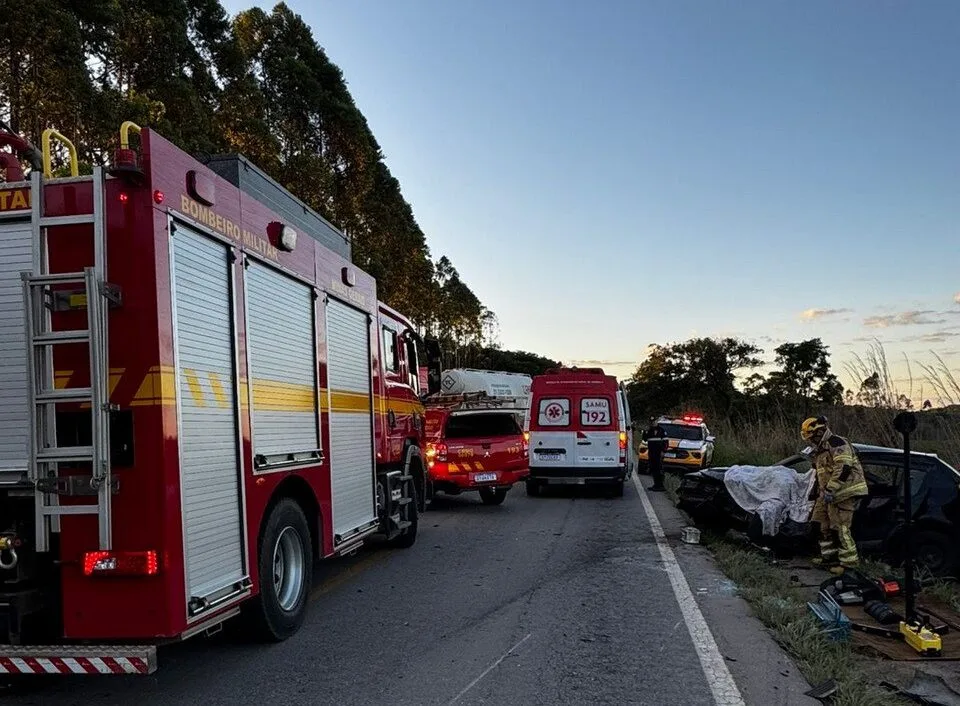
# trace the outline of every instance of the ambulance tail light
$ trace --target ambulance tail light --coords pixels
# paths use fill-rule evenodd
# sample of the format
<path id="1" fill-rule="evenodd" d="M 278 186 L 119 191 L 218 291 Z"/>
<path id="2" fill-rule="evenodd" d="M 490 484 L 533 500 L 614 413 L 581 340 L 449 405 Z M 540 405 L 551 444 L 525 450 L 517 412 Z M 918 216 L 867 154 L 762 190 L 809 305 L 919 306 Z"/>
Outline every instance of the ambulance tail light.
<path id="1" fill-rule="evenodd" d="M 153 550 L 145 551 L 98 551 L 88 552 L 84 554 L 83 569 L 84 575 L 89 577 L 100 576 L 104 577 L 125 576 L 154 576 L 159 574 L 159 562 L 157 552 Z"/>
<path id="2" fill-rule="evenodd" d="M 627 436 L 626 432 L 619 432 L 619 447 L 621 451 L 626 450 L 627 446 Z"/>

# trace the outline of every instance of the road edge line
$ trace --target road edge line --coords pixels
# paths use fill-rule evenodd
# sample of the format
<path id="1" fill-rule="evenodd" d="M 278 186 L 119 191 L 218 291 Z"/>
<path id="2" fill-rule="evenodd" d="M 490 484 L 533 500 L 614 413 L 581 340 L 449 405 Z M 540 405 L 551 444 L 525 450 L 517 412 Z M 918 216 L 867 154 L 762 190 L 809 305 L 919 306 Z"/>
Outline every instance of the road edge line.
<path id="1" fill-rule="evenodd" d="M 637 475 L 633 475 L 632 479 L 639 496 L 656 542 L 667 574 L 687 628 L 698 656 L 706 680 L 717 706 L 747 706 L 730 672 L 701 611 L 694 598 L 685 576 L 667 539 L 654 509 Z"/>

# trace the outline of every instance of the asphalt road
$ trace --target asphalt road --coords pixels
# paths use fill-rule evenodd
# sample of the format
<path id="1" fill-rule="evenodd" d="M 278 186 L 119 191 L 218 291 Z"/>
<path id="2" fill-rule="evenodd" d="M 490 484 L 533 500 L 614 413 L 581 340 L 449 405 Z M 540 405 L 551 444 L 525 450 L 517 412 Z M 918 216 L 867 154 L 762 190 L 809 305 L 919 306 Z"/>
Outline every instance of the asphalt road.
<path id="1" fill-rule="evenodd" d="M 598 493 L 563 492 L 531 500 L 518 485 L 500 507 L 484 507 L 475 495 L 438 499 L 422 520 L 418 544 L 408 550 L 371 549 L 352 559 L 331 561 L 318 571 L 309 617 L 303 629 L 287 642 L 268 647 L 239 643 L 225 636 L 197 639 L 159 651 L 160 670 L 150 677 L 45 678 L 0 697 L 0 703 L 41 704 L 262 704 L 400 705 L 405 704 L 711 704 L 713 700 L 638 495 L 629 484 L 624 498 L 609 499 Z"/>

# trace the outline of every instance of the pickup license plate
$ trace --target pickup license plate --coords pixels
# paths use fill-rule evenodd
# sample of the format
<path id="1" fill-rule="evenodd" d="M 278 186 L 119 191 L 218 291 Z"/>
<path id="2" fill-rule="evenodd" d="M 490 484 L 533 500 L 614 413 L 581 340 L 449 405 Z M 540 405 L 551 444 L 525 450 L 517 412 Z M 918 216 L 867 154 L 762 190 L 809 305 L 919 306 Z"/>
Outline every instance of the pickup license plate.
<path id="1" fill-rule="evenodd" d="M 494 471 L 490 473 L 478 473 L 474 474 L 473 478 L 474 482 L 487 482 L 496 481 L 498 476 Z"/>

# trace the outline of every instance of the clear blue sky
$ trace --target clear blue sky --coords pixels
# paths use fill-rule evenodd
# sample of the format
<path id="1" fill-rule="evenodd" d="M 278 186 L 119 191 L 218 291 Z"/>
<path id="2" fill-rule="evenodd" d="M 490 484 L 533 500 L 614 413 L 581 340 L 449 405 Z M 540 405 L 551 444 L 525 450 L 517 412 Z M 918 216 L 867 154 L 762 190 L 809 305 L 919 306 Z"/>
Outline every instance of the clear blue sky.
<path id="1" fill-rule="evenodd" d="M 739 334 L 771 349 L 776 342 L 820 336 L 832 347 L 837 367 L 875 336 L 886 342 L 888 355 L 925 359 L 931 349 L 960 360 L 960 277 L 960 2 L 692 1 L 404 0 L 326 1 L 288 0 L 344 73 L 427 237 L 434 259 L 445 253 L 500 322 L 502 346 L 530 350 L 566 361 L 602 360 L 620 375 L 628 374 L 649 344 L 702 335 Z M 233 13 L 250 4 L 228 0 L 225 7 Z"/>

